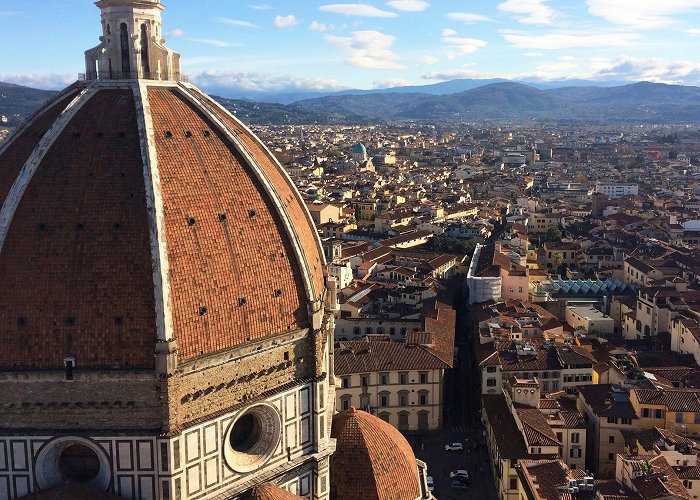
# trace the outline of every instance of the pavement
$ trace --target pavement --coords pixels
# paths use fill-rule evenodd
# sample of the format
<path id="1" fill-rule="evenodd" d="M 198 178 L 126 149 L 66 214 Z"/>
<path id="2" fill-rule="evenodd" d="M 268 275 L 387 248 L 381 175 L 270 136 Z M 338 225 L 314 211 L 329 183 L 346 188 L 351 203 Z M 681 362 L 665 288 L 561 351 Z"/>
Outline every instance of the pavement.
<path id="1" fill-rule="evenodd" d="M 426 463 L 428 468 L 428 474 L 433 477 L 435 485 L 434 495 L 439 500 L 449 500 L 477 498 L 481 500 L 497 500 L 496 492 L 487 451 L 483 443 L 475 448 L 475 437 L 481 436 L 481 430 L 464 426 L 456 426 L 449 430 L 420 436 L 409 437 L 409 441 L 413 447 L 416 457 Z M 451 488 L 450 483 L 449 472 L 456 469 L 467 469 L 472 475 L 471 484 L 467 490 L 460 490 Z M 465 445 L 464 451 L 445 451 L 444 446 L 449 443 L 459 441 Z M 482 467 L 484 472 L 479 472 Z"/>

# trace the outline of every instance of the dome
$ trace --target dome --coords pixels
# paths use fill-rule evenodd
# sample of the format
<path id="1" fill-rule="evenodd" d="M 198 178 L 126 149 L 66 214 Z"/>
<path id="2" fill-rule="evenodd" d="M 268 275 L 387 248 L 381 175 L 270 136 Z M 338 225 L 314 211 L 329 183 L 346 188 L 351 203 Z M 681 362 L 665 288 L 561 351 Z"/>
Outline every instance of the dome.
<path id="1" fill-rule="evenodd" d="M 321 309 L 325 290 L 324 259 L 315 228 L 303 201 L 287 174 L 260 140 L 237 119 L 192 85 L 174 81 L 131 80 L 80 81 L 58 95 L 30 118 L 0 148 L 0 327 L 0 369 L 63 369 L 66 357 L 75 358 L 81 367 L 152 369 L 157 342 L 172 342 L 176 347 L 179 362 L 312 326 L 314 313 Z"/>
<path id="2" fill-rule="evenodd" d="M 365 145 L 361 143 L 357 143 L 353 148 L 353 153 L 360 155 L 366 155 L 367 153 Z"/>
<path id="3" fill-rule="evenodd" d="M 399 431 L 386 422 L 366 412 L 352 409 L 340 412 L 333 417 L 331 437 L 337 439 L 336 450 L 330 460 L 331 484 L 331 498 L 400 499 L 404 500 L 422 498 L 418 468 L 415 456 L 409 444 Z"/>
<path id="4" fill-rule="evenodd" d="M 301 499 L 301 497 L 294 495 L 271 483 L 264 483 L 255 487 L 241 497 L 244 500 L 290 500 Z"/>

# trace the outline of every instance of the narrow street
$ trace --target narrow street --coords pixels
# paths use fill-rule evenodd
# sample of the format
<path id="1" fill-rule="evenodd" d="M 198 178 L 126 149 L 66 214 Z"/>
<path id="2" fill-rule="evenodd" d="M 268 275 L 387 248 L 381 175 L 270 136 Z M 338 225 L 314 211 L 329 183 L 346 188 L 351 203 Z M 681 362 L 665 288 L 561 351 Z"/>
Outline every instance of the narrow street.
<path id="1" fill-rule="evenodd" d="M 426 462 L 428 466 L 428 473 L 433 477 L 435 485 L 435 496 L 440 500 L 475 498 L 482 500 L 493 500 L 497 498 L 487 451 L 484 445 L 479 416 L 479 390 L 476 363 L 470 338 L 467 300 L 463 293 L 453 304 L 457 310 L 457 327 L 455 343 L 457 350 L 455 368 L 446 374 L 445 389 L 445 424 L 442 432 L 410 437 L 409 441 L 412 445 L 417 458 Z M 467 469 L 472 476 L 469 489 L 463 490 L 451 488 L 449 473 L 456 469 Z M 464 451 L 445 451 L 445 445 L 452 442 L 461 442 L 465 447 Z"/>

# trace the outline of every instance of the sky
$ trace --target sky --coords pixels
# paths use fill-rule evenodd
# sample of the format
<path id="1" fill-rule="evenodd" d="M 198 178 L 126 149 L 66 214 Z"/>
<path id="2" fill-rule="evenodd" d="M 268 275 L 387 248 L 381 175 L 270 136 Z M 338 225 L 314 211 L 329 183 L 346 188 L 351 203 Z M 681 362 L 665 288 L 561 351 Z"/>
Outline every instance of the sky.
<path id="1" fill-rule="evenodd" d="M 355 88 L 369 89 L 403 85 L 424 85 L 457 78 L 498 78 L 533 80 L 575 79 L 640 81 L 700 85 L 700 0 L 376 0 L 354 3 L 308 0 L 168 0 L 163 16 L 166 45 L 182 54 L 183 70 L 194 83 L 204 88 L 229 89 L 232 95 L 242 90 L 267 92 L 328 91 Z M 84 67 L 83 51 L 100 43 L 99 10 L 89 0 L 0 0 L 0 80 L 42 88 L 60 88 L 75 80 Z"/>

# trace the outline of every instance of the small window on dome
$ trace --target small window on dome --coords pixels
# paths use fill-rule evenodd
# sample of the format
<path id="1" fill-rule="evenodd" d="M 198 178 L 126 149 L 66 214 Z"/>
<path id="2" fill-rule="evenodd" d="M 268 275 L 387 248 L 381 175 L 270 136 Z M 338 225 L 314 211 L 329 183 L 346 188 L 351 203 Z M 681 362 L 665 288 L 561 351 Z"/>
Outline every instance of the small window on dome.
<path id="1" fill-rule="evenodd" d="M 211 136 L 211 132 L 208 130 L 203 130 L 203 133 L 204 137 L 209 137 Z"/>
<path id="2" fill-rule="evenodd" d="M 193 217 L 188 217 L 187 220 L 188 225 L 191 226 L 195 225 L 196 221 L 197 220 Z"/>
<path id="3" fill-rule="evenodd" d="M 204 316 L 208 311 L 206 307 L 204 306 L 203 306 L 199 308 L 199 312 L 200 316 Z"/>
<path id="4" fill-rule="evenodd" d="M 227 214 L 225 213 L 220 213 L 218 216 L 218 218 L 219 222 L 223 222 L 227 220 Z"/>
<path id="5" fill-rule="evenodd" d="M 254 209 L 250 209 L 248 212 L 248 216 L 251 218 L 255 217 L 257 214 L 255 210 Z"/>
<path id="6" fill-rule="evenodd" d="M 172 132 L 170 131 L 165 131 L 165 133 L 164 134 L 167 139 L 171 139 L 173 136 Z"/>
<path id="7" fill-rule="evenodd" d="M 247 299 L 244 297 L 242 297 L 238 299 L 238 305 L 241 306 L 245 306 L 247 303 Z"/>
<path id="8" fill-rule="evenodd" d="M 76 359 L 74 356 L 64 357 L 65 379 L 67 381 L 75 381 L 74 375 L 74 371 Z"/>
<path id="9" fill-rule="evenodd" d="M 193 136 L 192 132 L 188 130 L 186 130 L 184 134 L 186 136 L 184 137 L 191 138 Z"/>

